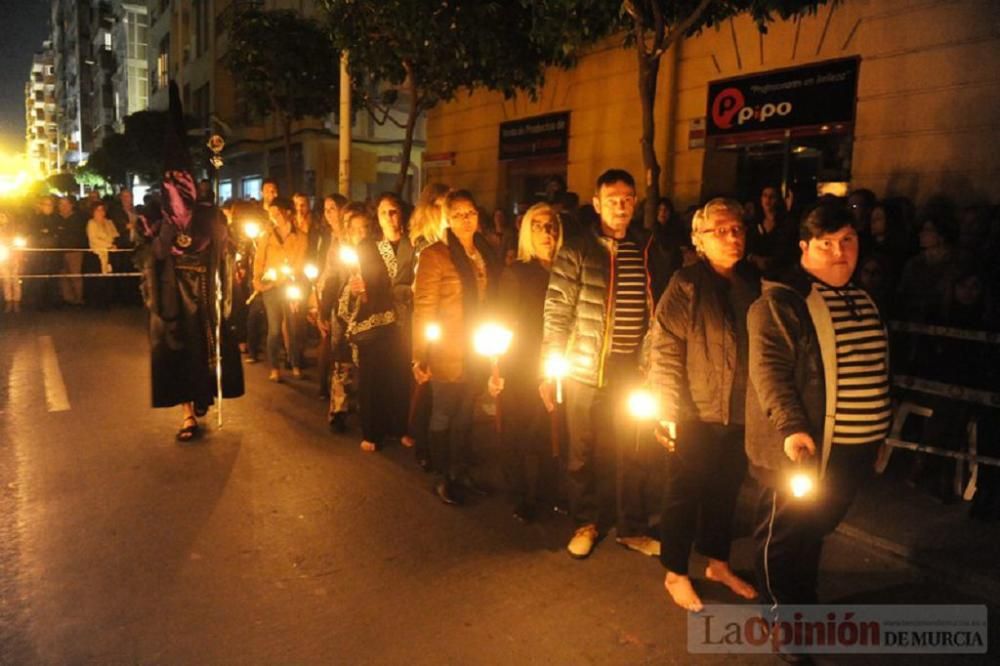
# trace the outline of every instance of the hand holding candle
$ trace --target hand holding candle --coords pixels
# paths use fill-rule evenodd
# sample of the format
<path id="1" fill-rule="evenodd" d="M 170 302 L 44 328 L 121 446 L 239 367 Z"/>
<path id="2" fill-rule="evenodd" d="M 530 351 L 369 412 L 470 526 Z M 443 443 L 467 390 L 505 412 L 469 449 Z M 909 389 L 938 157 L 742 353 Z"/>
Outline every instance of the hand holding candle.
<path id="1" fill-rule="evenodd" d="M 568 374 L 569 368 L 568 362 L 562 354 L 553 353 L 547 359 L 545 363 L 545 375 L 548 380 L 555 382 L 556 390 L 556 404 L 562 404 L 563 400 L 562 393 L 562 379 Z"/>
<path id="2" fill-rule="evenodd" d="M 474 334 L 474 345 L 476 353 L 485 356 L 491 360 L 492 369 L 490 385 L 494 387 L 502 386 L 502 379 L 499 372 L 499 358 L 506 353 L 509 348 L 513 335 L 511 331 L 498 324 L 488 323 L 479 327 Z M 501 405 L 499 393 L 495 396 L 496 402 L 496 432 L 502 432 L 501 417 Z"/>
<path id="3" fill-rule="evenodd" d="M 636 435 L 635 448 L 637 452 L 640 447 L 640 434 L 643 423 L 656 421 L 659 414 L 659 406 L 656 398 L 649 390 L 643 389 L 636 389 L 628 396 L 628 410 L 637 423 L 636 426 Z"/>

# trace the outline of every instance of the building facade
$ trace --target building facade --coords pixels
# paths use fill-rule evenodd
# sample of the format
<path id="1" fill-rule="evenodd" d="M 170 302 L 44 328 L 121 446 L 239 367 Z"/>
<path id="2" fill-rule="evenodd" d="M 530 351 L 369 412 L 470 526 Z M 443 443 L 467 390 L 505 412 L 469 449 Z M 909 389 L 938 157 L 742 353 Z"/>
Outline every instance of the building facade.
<path id="1" fill-rule="evenodd" d="M 162 110 L 168 107 L 167 85 L 172 78 L 178 83 L 186 113 L 198 119 L 205 134 L 219 133 L 226 142 L 219 179 L 219 198 L 259 198 L 262 180 L 275 177 L 284 193 L 296 190 L 317 197 L 337 192 L 339 167 L 338 149 L 339 131 L 335 116 L 305 120 L 293 124 L 291 155 L 293 184 L 286 183 L 285 153 L 281 127 L 275 118 L 251 119 L 239 103 L 238 90 L 223 61 L 228 47 L 228 27 L 232 16 L 242 8 L 289 9 L 314 17 L 318 9 L 315 0 L 149 0 L 148 66 L 150 74 L 150 108 Z M 397 174 L 403 131 L 393 125 L 378 125 L 364 114 L 358 114 L 352 128 L 352 198 L 363 199 L 393 186 Z M 424 141 L 423 122 L 417 129 L 413 162 L 408 181 L 417 189 L 421 184 L 420 158 Z"/>
<path id="2" fill-rule="evenodd" d="M 87 159 L 90 152 L 94 149 L 92 101 L 92 89 L 94 78 L 92 71 L 93 61 L 91 51 L 92 0 L 52 0 L 52 42 L 59 150 L 59 166 L 60 170 L 74 167 Z"/>
<path id="3" fill-rule="evenodd" d="M 30 75 L 25 87 L 26 154 L 37 176 L 44 178 L 59 171 L 60 165 L 55 89 L 56 84 L 51 43 L 46 40 L 42 49 L 34 55 Z"/>
<path id="4" fill-rule="evenodd" d="M 1000 151 L 996 150 L 1000 123 L 1000 91 L 994 83 L 1000 63 L 1000 36 L 995 3 L 990 0 L 935 1 L 931 0 L 848 0 L 820 8 L 816 15 L 774 24 L 762 35 L 748 17 L 740 17 L 678 43 L 663 56 L 655 108 L 655 149 L 662 169 L 661 192 L 683 207 L 723 192 L 751 199 L 765 183 L 779 184 L 807 202 L 821 192 L 866 187 L 883 196 L 906 196 L 919 203 L 941 193 L 963 202 L 1000 199 Z M 635 51 L 622 48 L 620 36 L 592 49 L 572 71 L 548 71 L 546 85 L 534 103 L 524 95 L 505 102 L 501 95 L 478 91 L 431 111 L 428 124 L 429 177 L 476 191 L 484 204 L 505 207 L 540 197 L 545 182 L 557 176 L 587 201 L 598 173 L 609 167 L 627 168 L 642 182 L 641 123 Z"/>

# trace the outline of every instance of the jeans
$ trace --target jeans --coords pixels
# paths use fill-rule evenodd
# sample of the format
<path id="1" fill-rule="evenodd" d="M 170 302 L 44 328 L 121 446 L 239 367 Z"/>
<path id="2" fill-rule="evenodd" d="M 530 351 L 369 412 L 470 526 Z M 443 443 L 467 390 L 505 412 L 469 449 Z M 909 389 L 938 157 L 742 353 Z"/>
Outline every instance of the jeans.
<path id="1" fill-rule="evenodd" d="M 280 352 L 282 345 L 282 321 L 286 323 L 288 334 L 288 343 L 286 351 L 293 368 L 301 368 L 300 348 L 298 344 L 298 318 L 291 313 L 290 308 L 281 288 L 272 288 L 261 295 L 266 313 L 268 330 L 267 337 L 267 351 L 269 363 L 273 369 L 278 369 L 280 365 Z"/>
<path id="2" fill-rule="evenodd" d="M 431 450 L 431 461 L 436 472 L 444 478 L 453 480 L 461 477 L 467 469 L 467 441 L 472 424 L 475 402 L 483 387 L 467 382 L 446 382 L 431 380 L 433 400 L 429 427 Z"/>
<path id="3" fill-rule="evenodd" d="M 569 440 L 567 463 L 567 481 L 571 516 L 577 527 L 594 523 L 603 532 L 610 526 L 612 511 L 619 537 L 641 536 L 646 532 L 648 521 L 642 495 L 645 470 L 641 460 L 649 455 L 646 447 L 657 446 L 651 436 L 652 424 L 637 424 L 626 411 L 628 393 L 642 383 L 636 356 L 611 354 L 605 366 L 606 385 L 600 389 L 571 380 L 564 382 Z"/>

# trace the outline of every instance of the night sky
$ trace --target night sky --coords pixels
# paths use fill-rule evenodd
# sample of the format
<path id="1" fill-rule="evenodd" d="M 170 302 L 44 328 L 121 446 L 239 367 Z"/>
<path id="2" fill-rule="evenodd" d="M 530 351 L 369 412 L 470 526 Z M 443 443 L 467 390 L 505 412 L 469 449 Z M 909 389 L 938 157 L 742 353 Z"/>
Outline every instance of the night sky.
<path id="1" fill-rule="evenodd" d="M 36 50 L 40 49 L 49 32 L 50 0 L 0 0 L 0 12 L 3 34 L 0 38 L 0 150 L 15 152 L 24 152 L 24 86 L 29 76 L 32 58 Z"/>

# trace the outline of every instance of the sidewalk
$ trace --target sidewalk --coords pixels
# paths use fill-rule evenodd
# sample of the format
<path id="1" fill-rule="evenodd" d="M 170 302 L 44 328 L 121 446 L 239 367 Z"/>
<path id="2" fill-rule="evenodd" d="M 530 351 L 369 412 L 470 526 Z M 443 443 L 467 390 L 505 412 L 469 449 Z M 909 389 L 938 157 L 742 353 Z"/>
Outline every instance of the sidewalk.
<path id="1" fill-rule="evenodd" d="M 968 514 L 970 503 L 962 501 L 946 504 L 896 478 L 879 476 L 864 487 L 837 532 L 871 546 L 893 553 L 957 589 L 972 595 L 1000 602 L 1000 522 L 987 522 L 970 518 Z"/>

